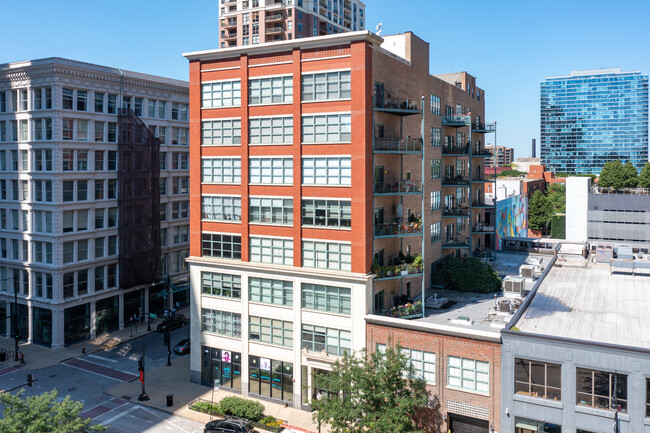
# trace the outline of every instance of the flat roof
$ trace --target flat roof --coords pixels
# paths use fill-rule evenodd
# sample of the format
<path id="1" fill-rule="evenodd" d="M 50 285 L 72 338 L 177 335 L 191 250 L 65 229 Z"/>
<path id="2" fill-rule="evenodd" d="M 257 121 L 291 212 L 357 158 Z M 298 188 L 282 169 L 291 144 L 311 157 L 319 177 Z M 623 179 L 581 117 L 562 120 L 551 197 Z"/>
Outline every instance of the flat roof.
<path id="1" fill-rule="evenodd" d="M 611 274 L 609 263 L 594 263 L 576 256 L 560 257 L 541 283 L 530 303 L 517 322 L 513 324 L 519 331 L 534 334 L 558 337 L 589 342 L 650 349 L 650 313 L 650 276 L 619 272 Z"/>

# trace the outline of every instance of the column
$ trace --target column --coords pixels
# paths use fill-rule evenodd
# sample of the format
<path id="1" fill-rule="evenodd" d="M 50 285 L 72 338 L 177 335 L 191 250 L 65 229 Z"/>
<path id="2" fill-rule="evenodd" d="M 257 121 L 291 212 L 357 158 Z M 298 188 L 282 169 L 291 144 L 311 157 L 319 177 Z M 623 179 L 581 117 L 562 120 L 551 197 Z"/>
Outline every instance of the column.
<path id="1" fill-rule="evenodd" d="M 90 340 L 94 340 L 96 337 L 96 303 L 94 299 L 89 302 L 90 306 Z"/>
<path id="2" fill-rule="evenodd" d="M 124 328 L 124 294 L 122 291 L 119 295 L 118 306 L 118 310 L 119 320 L 118 318 L 119 326 L 119 330 L 123 330 Z"/>

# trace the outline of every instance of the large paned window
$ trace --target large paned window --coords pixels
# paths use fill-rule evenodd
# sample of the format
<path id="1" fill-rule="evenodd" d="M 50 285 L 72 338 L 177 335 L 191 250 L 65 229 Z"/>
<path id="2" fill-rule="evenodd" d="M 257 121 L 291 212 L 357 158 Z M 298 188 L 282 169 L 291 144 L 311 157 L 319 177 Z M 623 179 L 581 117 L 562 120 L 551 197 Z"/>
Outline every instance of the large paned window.
<path id="1" fill-rule="evenodd" d="M 293 265 L 293 240 L 291 239 L 262 237 L 250 236 L 250 261 L 254 262 L 280 264 L 289 266 Z"/>
<path id="2" fill-rule="evenodd" d="M 438 115 L 442 114 L 441 113 L 441 102 L 440 97 L 432 94 L 430 96 L 430 108 L 431 114 Z"/>
<path id="3" fill-rule="evenodd" d="M 249 104 L 253 105 L 258 104 L 293 103 L 293 80 L 292 76 L 283 76 L 281 77 L 273 77 L 249 79 Z"/>
<path id="4" fill-rule="evenodd" d="M 489 393 L 489 363 L 487 362 L 464 358 L 449 356 L 447 358 L 447 386 L 451 388 L 455 388 L 463 390 L 484 393 Z"/>
<path id="5" fill-rule="evenodd" d="M 208 272 L 201 272 L 202 295 L 207 295 L 238 299 L 241 299 L 241 276 L 237 275 Z"/>
<path id="6" fill-rule="evenodd" d="M 557 400 L 561 400 L 561 365 L 548 363 L 539 361 L 515 358 L 515 393 L 541 398 Z"/>
<path id="7" fill-rule="evenodd" d="M 351 289 L 342 287 L 331 286 L 303 283 L 301 292 L 302 304 L 302 308 L 306 309 L 338 314 L 350 315 L 351 311 Z"/>
<path id="8" fill-rule="evenodd" d="M 293 363 L 278 361 L 269 358 L 254 356 L 249 356 L 249 393 L 259 395 L 289 402 L 293 402 Z"/>
<path id="9" fill-rule="evenodd" d="M 317 352 L 322 352 L 324 349 L 328 355 L 342 356 L 345 352 L 350 353 L 351 345 L 351 333 L 347 331 L 335 329 L 312 325 L 302 324 L 302 347 L 310 351 Z"/>
<path id="10" fill-rule="evenodd" d="M 351 114 L 324 114 L 322 115 L 306 115 L 302 117 L 302 142 L 307 144 L 312 143 L 349 143 L 351 140 Z"/>
<path id="11" fill-rule="evenodd" d="M 576 388 L 577 392 L 576 403 L 582 406 L 587 406 L 599 409 L 610 410 L 615 410 L 619 404 L 623 413 L 627 411 L 627 375 L 603 371 L 580 368 L 576 368 Z"/>
<path id="12" fill-rule="evenodd" d="M 213 233 L 202 233 L 202 255 L 208 257 L 231 259 L 241 259 L 241 236 Z"/>
<path id="13" fill-rule="evenodd" d="M 241 314 L 224 311 L 202 308 L 202 332 L 222 335 L 237 338 L 241 338 Z"/>
<path id="14" fill-rule="evenodd" d="M 270 117 L 268 118 L 252 118 L 249 120 L 250 124 L 250 129 L 249 140 L 250 144 L 293 144 L 293 117 Z"/>
<path id="15" fill-rule="evenodd" d="M 202 158 L 202 183 L 220 183 L 237 184 L 241 183 L 241 158 Z"/>
<path id="16" fill-rule="evenodd" d="M 351 185 L 351 157 L 303 157 L 302 162 L 302 181 L 304 185 L 348 186 Z"/>
<path id="17" fill-rule="evenodd" d="M 439 179 L 441 176 L 441 160 L 437 159 L 433 159 L 432 161 L 431 159 L 431 179 Z"/>
<path id="18" fill-rule="evenodd" d="M 543 421 L 539 421 L 525 418 L 515 417 L 515 433 L 562 433 L 562 429 L 560 425 L 553 424 Z M 592 433 L 584 430 L 577 429 L 575 433 Z"/>
<path id="19" fill-rule="evenodd" d="M 292 225 L 293 221 L 293 199 L 287 198 L 259 197 L 251 197 L 249 200 L 249 210 L 250 214 L 249 219 L 250 223 L 276 224 L 279 225 Z"/>
<path id="20" fill-rule="evenodd" d="M 253 316 L 249 316 L 249 341 L 253 341 L 287 347 L 293 347 L 293 322 Z"/>
<path id="21" fill-rule="evenodd" d="M 351 243 L 343 243 L 319 241 L 303 241 L 303 256 L 302 261 L 304 267 L 346 271 L 351 271 Z"/>
<path id="22" fill-rule="evenodd" d="M 293 306 L 293 283 L 289 281 L 278 280 L 252 277 L 249 280 L 249 301 L 254 302 L 259 302 L 284 306 Z"/>
<path id="23" fill-rule="evenodd" d="M 432 244 L 440 241 L 441 239 L 441 222 L 436 222 L 432 224 L 431 223 L 430 232 L 431 230 L 430 236 L 431 234 L 431 242 Z"/>
<path id="24" fill-rule="evenodd" d="M 351 71 L 334 71 L 336 72 L 312 73 L 302 75 L 302 101 L 309 101 L 332 100 L 345 99 L 350 99 L 351 95 Z"/>
<path id="25" fill-rule="evenodd" d="M 210 120 L 202 122 L 202 145 L 206 146 L 233 145 L 241 145 L 241 119 L 222 119 L 220 120 Z"/>
<path id="26" fill-rule="evenodd" d="M 291 157 L 283 158 L 272 158 L 249 158 L 249 180 L 251 184 L 291 185 L 293 182 L 293 161 Z"/>
<path id="27" fill-rule="evenodd" d="M 241 197 L 221 196 L 202 196 L 202 219 L 213 221 L 220 221 L 237 222 L 241 221 Z"/>
<path id="28" fill-rule="evenodd" d="M 432 191 L 431 194 L 430 198 L 431 202 L 430 207 L 431 205 L 431 211 L 436 211 L 441 209 L 441 191 L 439 190 L 435 190 L 437 191 Z"/>
<path id="29" fill-rule="evenodd" d="M 431 146 L 434 147 L 441 147 L 441 128 L 433 127 L 431 129 Z"/>
<path id="30" fill-rule="evenodd" d="M 347 200 L 327 200 L 303 199 L 302 204 L 302 224 L 305 226 L 320 226 L 342 228 L 347 228 L 351 227 L 351 201 Z"/>
<path id="31" fill-rule="evenodd" d="M 241 105 L 241 84 L 239 80 L 235 81 L 225 81 L 213 83 L 208 83 L 202 84 L 202 108 L 215 108 Z"/>

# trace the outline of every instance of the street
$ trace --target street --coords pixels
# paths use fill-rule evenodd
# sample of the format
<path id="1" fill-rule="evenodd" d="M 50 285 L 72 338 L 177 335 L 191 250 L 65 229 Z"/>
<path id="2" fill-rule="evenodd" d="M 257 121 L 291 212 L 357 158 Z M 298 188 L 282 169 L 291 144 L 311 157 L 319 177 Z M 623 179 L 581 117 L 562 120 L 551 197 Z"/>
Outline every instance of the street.
<path id="1" fill-rule="evenodd" d="M 62 359 L 54 366 L 37 370 L 29 370 L 29 361 L 26 366 L 18 368 L 12 367 L 0 368 L 0 389 L 8 389 L 24 383 L 28 374 L 32 373 L 35 381 L 33 387 L 23 387 L 26 395 L 33 395 L 54 389 L 58 389 L 60 400 L 69 394 L 73 400 L 84 402 L 84 409 L 81 415 L 85 418 L 92 418 L 94 422 L 110 426 L 108 431 L 116 433 L 159 432 L 184 432 L 189 433 L 202 431 L 203 424 L 178 417 L 105 394 L 104 390 L 120 382 L 139 379 L 138 360 L 145 348 L 145 372 L 167 364 L 167 347 L 163 345 L 163 333 L 152 332 L 107 350 L 86 355 L 79 358 Z M 180 340 L 188 337 L 189 325 L 171 332 L 172 349 Z M 179 356 L 172 352 L 171 360 L 172 364 Z M 151 395 L 150 398 L 165 398 Z"/>

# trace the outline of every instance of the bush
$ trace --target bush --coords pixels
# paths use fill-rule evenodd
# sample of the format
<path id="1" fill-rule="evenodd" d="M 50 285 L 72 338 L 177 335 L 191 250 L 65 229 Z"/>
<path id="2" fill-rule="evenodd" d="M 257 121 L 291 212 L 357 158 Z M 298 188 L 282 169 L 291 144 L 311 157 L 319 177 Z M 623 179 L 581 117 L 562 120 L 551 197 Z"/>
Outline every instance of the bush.
<path id="1" fill-rule="evenodd" d="M 267 416 L 263 418 L 261 422 L 264 426 L 278 428 L 283 424 L 283 420 L 279 420 L 274 417 L 270 415 L 267 415 Z"/>
<path id="2" fill-rule="evenodd" d="M 565 239 L 566 234 L 566 230 L 565 226 L 566 224 L 564 215 L 554 215 L 551 219 L 551 237 L 555 239 Z"/>
<path id="3" fill-rule="evenodd" d="M 223 398 L 219 403 L 219 406 L 224 414 L 231 415 L 241 418 L 247 419 L 256 422 L 260 421 L 263 417 L 264 407 L 260 402 L 249 400 L 234 396 Z"/>
<path id="4" fill-rule="evenodd" d="M 446 257 L 436 272 L 435 279 L 442 279 L 445 289 L 458 290 L 464 292 L 478 292 L 487 293 L 501 290 L 501 280 L 495 270 L 489 264 L 485 264 L 473 257 L 469 257 L 461 259 L 457 259 L 453 257 Z"/>

